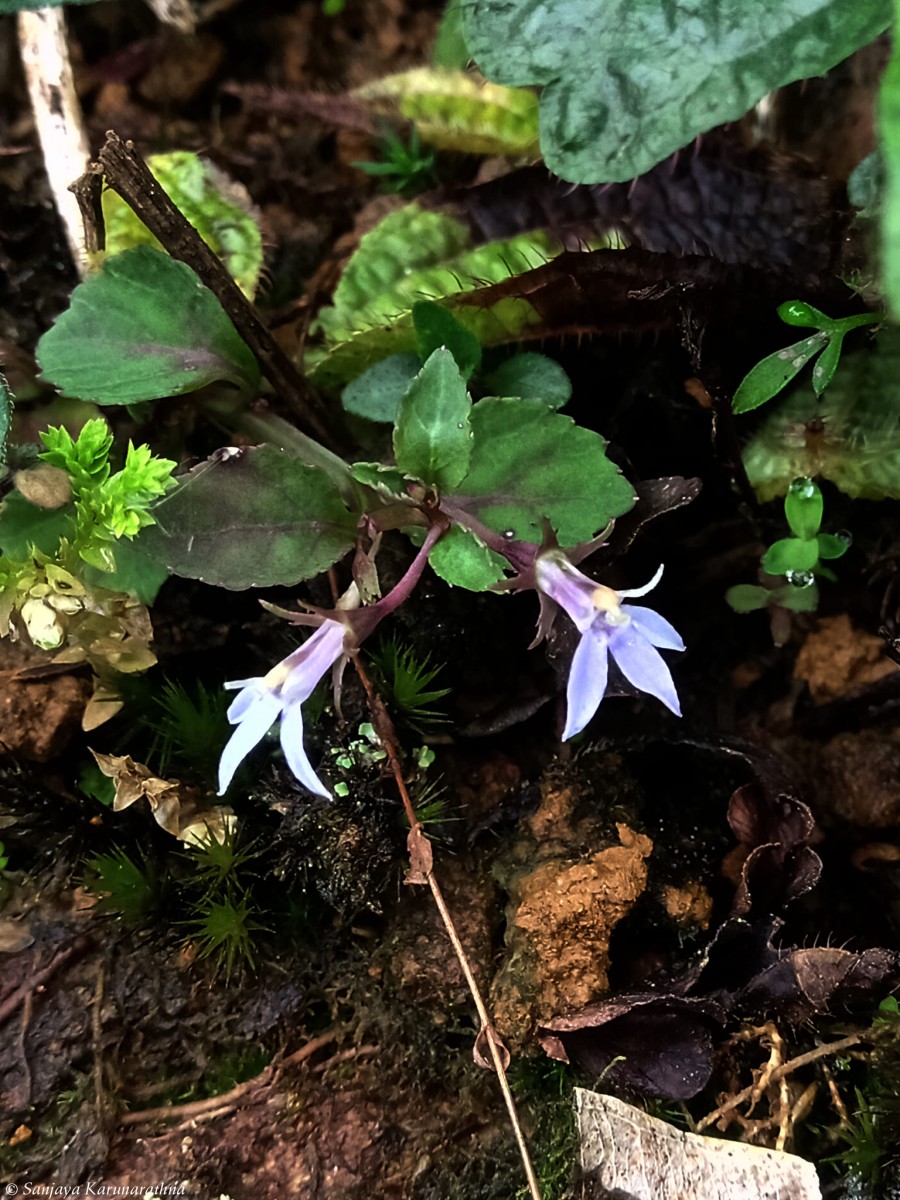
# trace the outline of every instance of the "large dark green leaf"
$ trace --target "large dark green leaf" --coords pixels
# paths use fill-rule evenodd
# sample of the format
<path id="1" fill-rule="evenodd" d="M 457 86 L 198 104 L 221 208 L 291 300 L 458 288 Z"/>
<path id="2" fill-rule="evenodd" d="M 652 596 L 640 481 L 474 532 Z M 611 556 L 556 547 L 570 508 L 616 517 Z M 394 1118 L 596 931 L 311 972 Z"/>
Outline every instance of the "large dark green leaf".
<path id="1" fill-rule="evenodd" d="M 606 455 L 604 439 L 592 431 L 576 426 L 570 418 L 550 410 L 541 399 L 487 398 L 475 405 L 472 412 L 473 446 L 469 470 L 453 500 L 491 529 L 512 539 L 541 543 L 545 519 L 553 526 L 562 545 L 569 546 L 591 538 L 611 520 L 629 510 L 635 502 L 634 490 Z"/>
<path id="2" fill-rule="evenodd" d="M 202 285 L 193 270 L 151 246 L 139 246 L 107 259 L 102 270 L 75 288 L 69 308 L 39 342 L 36 356 L 44 376 L 65 394 L 100 404 L 131 404 L 196 390 L 215 381 L 227 381 L 251 395 L 260 381 L 257 363 L 212 292 Z"/>
<path id="3" fill-rule="evenodd" d="M 353 546 L 358 515 L 347 511 L 331 480 L 319 469 L 307 466 L 270 445 L 250 449 L 221 451 L 179 480 L 179 488 L 152 509 L 157 525 L 141 533 L 141 551 L 176 574 L 235 590 L 292 584 L 328 569 Z"/>
<path id="4" fill-rule="evenodd" d="M 475 0 L 463 6 L 466 42 L 477 63 L 491 80 L 513 86 L 543 85 L 540 107 L 541 148 L 549 168 L 566 180 L 583 183 L 629 180 L 715 126 L 741 117 L 770 91 L 794 80 L 819 75 L 880 34 L 890 22 L 891 0 L 524 0 Z"/>

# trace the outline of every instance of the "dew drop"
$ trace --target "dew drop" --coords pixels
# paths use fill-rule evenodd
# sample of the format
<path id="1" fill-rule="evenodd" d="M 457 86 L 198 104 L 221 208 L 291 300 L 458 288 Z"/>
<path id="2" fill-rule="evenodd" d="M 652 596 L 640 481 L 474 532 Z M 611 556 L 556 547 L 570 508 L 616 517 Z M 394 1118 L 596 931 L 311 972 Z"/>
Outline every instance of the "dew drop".
<path id="1" fill-rule="evenodd" d="M 794 358 L 792 362 L 792 367 L 798 370 L 802 367 L 807 360 L 805 356 L 799 356 Z"/>
<path id="2" fill-rule="evenodd" d="M 503 531 L 502 535 L 505 539 L 510 540 L 514 539 L 515 535 L 515 531 L 511 529 Z"/>
<path id="3" fill-rule="evenodd" d="M 464 422 L 458 422 L 457 424 L 457 428 L 461 430 L 464 429 L 465 425 Z"/>
<path id="4" fill-rule="evenodd" d="M 847 546 L 853 545 L 853 535 L 847 530 L 840 530 L 835 535 L 835 537 Z"/>
<path id="5" fill-rule="evenodd" d="M 811 586 L 814 581 L 814 574 L 810 571 L 792 571 L 788 570 L 785 576 L 788 582 L 795 587 L 800 588 L 805 588 Z"/>
<path id="6" fill-rule="evenodd" d="M 816 494 L 817 486 L 811 478 L 807 477 L 799 477 L 790 484 L 789 491 L 795 496 L 806 499 L 810 499 Z"/>

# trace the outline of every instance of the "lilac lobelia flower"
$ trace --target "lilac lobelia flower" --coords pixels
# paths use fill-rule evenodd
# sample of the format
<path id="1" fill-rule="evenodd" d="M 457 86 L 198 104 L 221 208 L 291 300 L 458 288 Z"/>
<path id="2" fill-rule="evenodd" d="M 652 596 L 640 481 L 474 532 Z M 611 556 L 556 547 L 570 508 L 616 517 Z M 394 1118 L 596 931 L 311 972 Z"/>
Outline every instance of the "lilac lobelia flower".
<path id="1" fill-rule="evenodd" d="M 262 677 L 226 683 L 226 689 L 242 689 L 227 711 L 228 720 L 237 727 L 223 751 L 219 767 L 219 796 L 225 793 L 241 761 L 260 742 L 276 719 L 281 718 L 280 739 L 286 761 L 295 777 L 313 793 L 329 798 L 331 794 L 312 769 L 304 749 L 302 707 L 327 671 L 347 656 L 345 647 L 351 627 L 339 620 L 327 618 L 310 638 Z"/>
<path id="2" fill-rule="evenodd" d="M 572 660 L 567 689 L 567 716 L 563 740 L 570 738 L 582 730 L 594 715 L 606 691 L 608 676 L 608 654 L 612 656 L 623 676 L 637 689 L 656 697 L 676 715 L 681 716 L 679 702 L 670 672 L 658 649 L 684 650 L 684 643 L 672 626 L 652 609 L 620 602 L 624 599 L 643 596 L 655 587 L 662 574 L 662 566 L 648 585 L 641 588 L 617 592 L 592 580 L 574 567 L 562 550 L 552 549 L 537 556 L 534 565 L 534 583 L 540 595 L 541 613 L 536 641 L 540 641 L 548 632 L 558 605 L 571 619 L 582 636 Z"/>
<path id="3" fill-rule="evenodd" d="M 431 550 L 446 529 L 446 522 L 432 524 L 413 562 L 391 591 L 375 603 L 361 608 L 358 585 L 352 584 L 333 610 L 314 610 L 307 613 L 290 613 L 268 604 L 268 608 L 296 624 L 319 626 L 311 637 L 264 676 L 226 683 L 226 689 L 241 689 L 228 710 L 228 721 L 237 726 L 222 753 L 219 768 L 219 796 L 225 793 L 240 763 L 262 739 L 277 718 L 281 718 L 280 739 L 287 764 L 297 779 L 310 791 L 331 800 L 331 793 L 314 772 L 304 749 L 302 706 L 328 670 L 334 667 L 335 703 L 339 702 L 341 675 L 348 659 L 383 620 L 408 598 L 421 576 Z"/>

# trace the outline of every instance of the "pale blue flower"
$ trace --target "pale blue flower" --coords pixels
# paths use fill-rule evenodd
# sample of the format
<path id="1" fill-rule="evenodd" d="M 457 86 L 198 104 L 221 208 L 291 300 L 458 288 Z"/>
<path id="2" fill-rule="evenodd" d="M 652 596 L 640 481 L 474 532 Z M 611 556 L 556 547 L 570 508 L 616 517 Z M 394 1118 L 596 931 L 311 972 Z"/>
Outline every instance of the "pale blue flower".
<path id="1" fill-rule="evenodd" d="M 672 626 L 652 609 L 620 602 L 624 599 L 644 595 L 658 584 L 662 568 L 646 587 L 617 592 L 592 580 L 574 567 L 562 551 L 554 549 L 538 556 L 534 564 L 534 584 L 540 593 L 542 608 L 537 640 L 546 635 L 556 610 L 546 605 L 548 599 L 565 611 L 581 634 L 571 665 L 567 689 L 567 715 L 563 741 L 580 732 L 593 717 L 606 691 L 608 678 L 608 654 L 612 656 L 625 679 L 640 691 L 655 696 L 676 715 L 682 715 L 672 676 L 658 649 L 684 650 L 684 643 Z"/>
<path id="2" fill-rule="evenodd" d="M 303 746 L 303 728 L 302 705 L 310 696 L 326 672 L 346 655 L 345 645 L 351 630 L 346 623 L 326 618 L 313 635 L 265 676 L 227 683 L 226 689 L 241 689 L 228 710 L 228 719 L 236 728 L 222 754 L 219 767 L 219 795 L 224 794 L 241 762 L 262 739 L 277 718 L 281 717 L 280 738 L 285 758 L 295 777 L 313 793 L 331 799 L 331 794 L 312 769 Z"/>

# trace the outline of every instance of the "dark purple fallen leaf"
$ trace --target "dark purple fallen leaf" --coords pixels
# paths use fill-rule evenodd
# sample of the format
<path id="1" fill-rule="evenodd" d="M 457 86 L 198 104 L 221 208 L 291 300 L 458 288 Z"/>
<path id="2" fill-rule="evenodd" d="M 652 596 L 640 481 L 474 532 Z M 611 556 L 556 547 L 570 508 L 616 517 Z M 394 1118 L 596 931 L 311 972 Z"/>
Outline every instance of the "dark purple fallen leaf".
<path id="1" fill-rule="evenodd" d="M 808 807 L 794 797 L 781 793 L 773 795 L 758 784 L 750 784 L 736 790 L 731 799 L 728 811 L 729 824 L 740 841 L 751 849 L 742 866 L 733 909 L 738 916 L 777 912 L 786 905 L 815 886 L 821 874 L 821 859 L 807 843 L 815 834 L 815 821 Z"/>
<path id="2" fill-rule="evenodd" d="M 742 1008 L 760 1012 L 776 1011 L 781 1016 L 798 1022 L 817 1014 L 845 1011 L 861 1004 L 871 1006 L 875 992 L 900 970 L 900 955 L 886 949 L 872 948 L 859 953 L 827 947 L 788 950 L 781 959 L 757 975 L 743 990 L 738 999 Z"/>
<path id="3" fill-rule="evenodd" d="M 620 556 L 631 546 L 638 534 L 648 522 L 693 502 L 703 488 L 701 479 L 674 476 L 640 481 L 635 486 L 637 500 L 633 508 L 623 516 L 617 518 L 610 539 L 596 551 L 599 558 L 609 559 Z"/>
<path id="4" fill-rule="evenodd" d="M 583 1069 L 614 1086 L 627 1087 L 642 1095 L 665 1099 L 688 1099 L 704 1088 L 712 1071 L 715 1036 L 724 1025 L 725 1011 L 712 1000 L 649 993 L 641 995 L 625 995 L 590 1005 L 574 1015 L 557 1018 L 542 1027 L 538 1038 L 548 1055 L 565 1062 L 575 1060 Z"/>
<path id="5" fill-rule="evenodd" d="M 552 176 L 544 166 L 527 167 L 453 194 L 458 213 L 484 241 L 539 229 L 585 238 L 615 228 L 636 245 L 659 254 L 707 256 L 729 264 L 747 264 L 759 268 L 823 274 L 832 270 L 840 253 L 850 212 L 844 186 L 825 179 L 804 158 L 777 154 L 763 145 L 747 148 L 736 135 L 720 130 L 707 134 L 698 144 L 682 150 L 628 183 L 573 187 Z"/>

